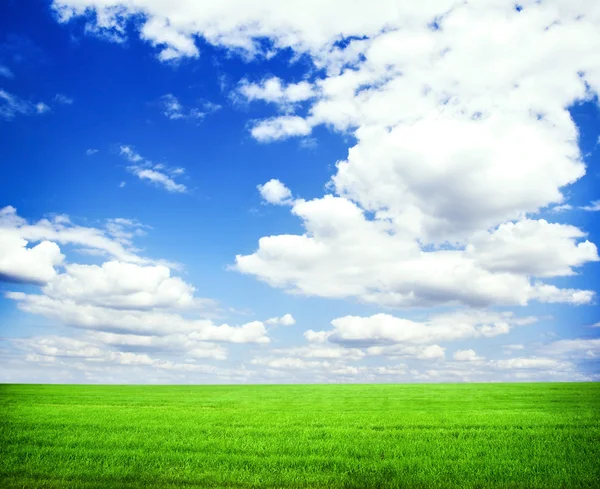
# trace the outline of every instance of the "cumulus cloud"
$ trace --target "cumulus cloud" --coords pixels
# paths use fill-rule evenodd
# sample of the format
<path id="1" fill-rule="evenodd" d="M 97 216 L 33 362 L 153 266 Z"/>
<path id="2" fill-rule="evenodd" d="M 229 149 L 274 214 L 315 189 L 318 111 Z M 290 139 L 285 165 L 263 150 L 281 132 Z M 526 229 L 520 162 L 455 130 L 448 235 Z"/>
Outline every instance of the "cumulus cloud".
<path id="1" fill-rule="evenodd" d="M 45 285 L 42 290 L 45 295 L 51 298 L 83 304 L 100 305 L 120 309 L 134 308 L 139 309 L 185 307 L 195 306 L 194 288 L 178 277 L 171 277 L 170 269 L 163 265 L 143 266 L 127 262 L 110 261 L 99 265 L 66 264 L 65 272 L 56 276 Z"/>
<path id="2" fill-rule="evenodd" d="M 254 357 L 253 365 L 262 366 L 272 370 L 289 370 L 298 369 L 320 375 L 324 371 L 346 371 L 349 376 L 352 369 L 357 369 L 353 375 L 362 375 L 364 380 L 374 381 L 382 376 L 391 375 L 406 375 L 405 379 L 420 380 L 410 374 L 404 363 L 388 371 L 386 366 L 358 365 L 352 364 L 368 358 L 373 362 L 396 359 L 430 365 L 446 366 L 460 372 L 467 379 L 477 369 L 477 376 L 484 376 L 486 368 L 488 372 L 509 368 L 509 364 L 499 364 L 495 361 L 487 361 L 472 350 L 457 350 L 453 355 L 456 365 L 446 361 L 445 348 L 440 343 L 478 338 L 488 338 L 509 333 L 513 327 L 528 325 L 538 320 L 534 317 L 517 317 L 509 312 L 500 313 L 469 310 L 463 310 L 434 315 L 425 321 L 415 321 L 383 314 L 366 317 L 348 316 L 332 320 L 333 330 L 317 332 L 309 330 L 303 334 L 308 342 L 306 346 L 272 349 L 267 356 Z"/>
<path id="3" fill-rule="evenodd" d="M 21 239 L 31 243 L 46 241 L 57 243 L 61 245 L 70 245 L 79 246 L 78 251 L 96 255 L 108 256 L 124 262 L 143 264 L 149 264 L 153 261 L 139 255 L 136 249 L 126 245 L 112 238 L 106 229 L 91 227 L 80 226 L 72 223 L 67 216 L 57 215 L 34 222 L 30 222 L 18 215 L 16 210 L 13 206 L 8 206 L 0 210 L 0 230 L 4 236 L 17 236 Z M 17 243 L 14 239 L 10 239 L 13 244 Z"/>
<path id="4" fill-rule="evenodd" d="M 281 79 L 277 77 L 270 77 L 258 83 L 250 83 L 247 79 L 243 79 L 239 84 L 237 93 L 244 99 L 250 102 L 258 100 L 277 104 L 284 108 L 290 105 L 310 99 L 315 96 L 312 85 L 306 81 L 302 81 L 298 83 L 282 83 Z"/>
<path id="5" fill-rule="evenodd" d="M 20 237 L 17 232 L 3 229 L 0 235 L 0 280 L 31 283 L 44 283 L 55 277 L 57 272 L 55 267 L 63 263 L 64 257 L 56 243 L 44 240 L 32 247 L 27 247 L 28 241 Z"/>
<path id="6" fill-rule="evenodd" d="M 114 235 L 117 224 L 113 223 L 112 235 L 110 226 L 106 229 L 74 225 L 67 216 L 57 215 L 31 223 L 18 215 L 14 207 L 8 206 L 0 210 L 0 279 L 17 282 L 48 283 L 57 278 L 57 268 L 64 264 L 64 257 L 59 245 L 76 245 L 79 252 L 95 255 L 108 256 L 125 264 L 150 265 L 152 260 L 139 256 L 130 239 L 124 239 L 124 236 L 133 237 L 134 233 L 125 232 L 124 223 L 120 221 L 121 236 Z"/>
<path id="7" fill-rule="evenodd" d="M 347 199 L 329 195 L 312 201 L 294 200 L 291 212 L 301 218 L 306 231 L 304 235 L 287 235 L 264 237 L 259 240 L 258 250 L 251 255 L 237 255 L 235 267 L 239 272 L 251 274 L 273 286 L 298 294 L 335 298 L 356 297 L 363 301 L 388 306 L 405 307 L 460 303 L 475 306 L 500 304 L 525 305 L 531 300 L 580 304 L 591 301 L 594 292 L 557 288 L 530 278 L 573 274 L 572 268 L 598 259 L 596 246 L 588 241 L 578 242 L 585 234 L 575 227 L 528 220 L 508 224 L 495 230 L 476 234 L 464 249 L 432 249 L 424 251 L 418 242 L 397 231 L 389 220 L 367 219 L 359 206 Z"/>
<path id="8" fill-rule="evenodd" d="M 307 330 L 304 334 L 305 339 L 312 343 L 325 343 L 329 337 L 333 333 L 329 332 L 323 331 L 316 332 L 312 330 Z"/>
<path id="9" fill-rule="evenodd" d="M 349 316 L 337 318 L 332 321 L 333 329 L 328 332 L 328 340 L 333 343 L 351 346 L 383 346 L 397 344 L 429 344 L 439 342 L 481 337 L 491 337 L 508 333 L 513 326 L 534 322 L 538 319 L 533 317 L 517 318 L 511 313 L 498 313 L 466 310 L 434 315 L 428 321 L 419 322 L 386 314 L 377 314 L 369 317 Z"/>
<path id="10" fill-rule="evenodd" d="M 183 173 L 184 169 L 166 167 L 162 164 L 156 164 L 146 160 L 131 147 L 126 145 L 120 147 L 120 154 L 132 164 L 127 167 L 127 170 L 136 176 L 141 179 L 162 187 L 169 192 L 178 193 L 183 193 L 187 192 L 187 188 L 184 184 L 176 183 L 175 178 Z"/>
<path id="11" fill-rule="evenodd" d="M 477 362 L 485 359 L 484 357 L 478 356 L 474 350 L 469 349 L 467 350 L 458 350 L 453 354 L 453 358 L 458 361 L 471 362 Z"/>
<path id="12" fill-rule="evenodd" d="M 265 324 L 272 325 L 293 326 L 296 322 L 296 321 L 292 315 L 288 313 L 280 317 L 274 317 L 269 319 L 265 321 Z"/>
<path id="13" fill-rule="evenodd" d="M 276 179 L 272 179 L 262 185 L 258 185 L 257 187 L 264 201 L 271 204 L 280 205 L 290 205 L 293 201 L 291 192 L 283 183 Z"/>
<path id="14" fill-rule="evenodd" d="M 573 269 L 586 263 L 599 260 L 596 246 L 588 240 L 576 242 L 587 235 L 575 226 L 549 223 L 544 220 L 533 220 L 525 219 L 514 223 L 507 223 L 500 226 L 492 233 L 480 232 L 473 237 L 467 247 L 467 253 L 488 270 L 525 274 L 538 277 L 547 277 L 571 275 L 575 273 Z"/>
<path id="15" fill-rule="evenodd" d="M 283 139 L 292 136 L 305 136 L 311 133 L 311 126 L 309 122 L 301 117 L 293 115 L 286 115 L 260 121 L 251 128 L 251 133 L 254 138 L 261 142 L 270 142 L 276 140 Z"/>
<path id="16" fill-rule="evenodd" d="M 386 0 L 373 9 L 371 4 L 365 0 L 351 3 L 333 2 L 325 4 L 315 1 L 305 2 L 301 13 L 295 6 L 264 1 L 247 3 L 229 0 L 210 7 L 194 2 L 141 1 L 135 4 L 126 3 L 121 0 L 57 0 L 53 4 L 62 22 L 67 22 L 78 16 L 86 16 L 89 28 L 110 33 L 117 40 L 123 39 L 127 21 L 142 14 L 145 20 L 135 26 L 140 32 L 141 37 L 160 49 L 159 58 L 165 60 L 186 56 L 195 57 L 200 54 L 194 42 L 195 36 L 203 36 L 209 43 L 243 52 L 249 56 L 267 53 L 259 41 L 265 37 L 273 39 L 273 45 L 269 50 L 290 47 L 299 52 L 318 51 L 323 47 L 330 46 L 341 37 L 340 32 L 347 36 L 377 34 L 383 26 L 402 22 L 407 15 L 422 19 L 425 24 L 438 13 L 437 9 L 447 10 L 452 2 L 444 1 L 415 10 L 400 6 L 395 2 Z M 90 10 L 95 11 L 96 16 L 88 16 Z"/>
<path id="17" fill-rule="evenodd" d="M 257 252 L 236 258 L 237 269 L 291 292 L 324 297 L 352 297 L 385 306 L 431 306 L 460 303 L 471 305 L 526 305 L 532 300 L 578 304 L 591 302 L 592 292 L 558 288 L 530 279 L 574 274 L 574 268 L 598 259 L 596 249 L 581 230 L 531 218 L 543 208 L 565 205 L 563 189 L 585 175 L 576 128 L 567 108 L 577 102 L 591 99 L 600 90 L 600 48 L 595 35 L 600 19 L 600 7 L 594 3 L 563 0 L 525 3 L 520 10 L 504 2 L 462 3 L 446 0 L 426 2 L 417 6 L 384 0 L 374 10 L 369 2 L 305 2 L 301 13 L 286 4 L 261 1 L 246 5 L 226 1 L 210 8 L 195 3 L 142 0 L 133 4 L 115 0 L 57 0 L 53 1 L 63 23 L 82 15 L 97 30 L 124 35 L 126 23 L 134 18 L 141 37 L 160 49 L 161 59 L 199 55 L 194 39 L 201 36 L 208 43 L 252 56 L 267 56 L 289 47 L 296 56 L 306 54 L 317 70 L 308 70 L 308 79 L 298 84 L 272 76 L 255 84 L 243 79 L 237 91 L 248 100 L 262 100 L 289 108 L 296 101 L 307 101 L 305 114 L 288 113 L 255 122 L 249 131 L 261 143 L 308 134 L 319 124 L 352 135 L 356 142 L 327 185 L 333 195 L 307 202 L 295 201 L 291 211 L 302 219 L 307 232 L 304 236 L 285 235 L 261 238 Z"/>

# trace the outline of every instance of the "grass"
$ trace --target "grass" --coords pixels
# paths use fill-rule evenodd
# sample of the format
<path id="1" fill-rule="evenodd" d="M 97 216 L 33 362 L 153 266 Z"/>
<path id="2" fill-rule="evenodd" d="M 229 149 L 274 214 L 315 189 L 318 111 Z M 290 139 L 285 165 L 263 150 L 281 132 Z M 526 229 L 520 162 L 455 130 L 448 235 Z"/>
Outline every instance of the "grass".
<path id="1" fill-rule="evenodd" d="M 0 385 L 0 488 L 362 488 L 600 488 L 600 383 L 563 384 L 364 385 L 212 386 L 98 386 Z"/>

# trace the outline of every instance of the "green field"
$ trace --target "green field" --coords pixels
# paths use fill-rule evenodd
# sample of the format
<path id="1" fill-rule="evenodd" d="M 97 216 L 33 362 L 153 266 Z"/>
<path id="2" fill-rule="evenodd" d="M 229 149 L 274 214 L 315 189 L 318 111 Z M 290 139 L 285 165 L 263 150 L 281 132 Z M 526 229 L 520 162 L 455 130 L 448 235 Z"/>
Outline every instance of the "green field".
<path id="1" fill-rule="evenodd" d="M 92 386 L 0 385 L 0 488 L 147 488 L 151 487 L 260 488 L 600 488 L 600 383 L 571 383 L 565 384 L 361 385 L 215 386 Z"/>

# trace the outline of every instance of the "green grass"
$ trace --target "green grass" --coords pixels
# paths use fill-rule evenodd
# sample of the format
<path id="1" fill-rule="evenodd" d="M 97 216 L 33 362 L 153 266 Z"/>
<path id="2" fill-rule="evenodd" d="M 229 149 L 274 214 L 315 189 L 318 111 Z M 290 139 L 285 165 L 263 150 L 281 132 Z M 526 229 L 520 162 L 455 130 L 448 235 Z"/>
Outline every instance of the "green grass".
<path id="1" fill-rule="evenodd" d="M 595 488 L 600 487 L 600 384 L 565 384 L 366 385 L 237 386 L 105 386 L 0 385 L 0 488 L 149 488 L 153 487 L 246 488 Z"/>

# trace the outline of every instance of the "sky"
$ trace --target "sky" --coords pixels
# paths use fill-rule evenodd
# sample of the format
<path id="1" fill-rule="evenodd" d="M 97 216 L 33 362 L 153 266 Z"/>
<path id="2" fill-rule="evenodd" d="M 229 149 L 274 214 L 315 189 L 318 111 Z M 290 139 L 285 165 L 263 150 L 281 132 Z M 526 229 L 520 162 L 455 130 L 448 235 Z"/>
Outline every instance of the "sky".
<path id="1" fill-rule="evenodd" d="M 189 0 L 15 0 L 0 3 L 0 382 L 138 384 L 599 381 L 600 373 L 599 255 L 600 217 L 600 3 L 590 0 L 463 1 L 431 0 L 416 2 L 345 0 L 286 2 L 267 0 L 200 2 Z"/>

